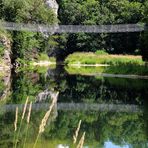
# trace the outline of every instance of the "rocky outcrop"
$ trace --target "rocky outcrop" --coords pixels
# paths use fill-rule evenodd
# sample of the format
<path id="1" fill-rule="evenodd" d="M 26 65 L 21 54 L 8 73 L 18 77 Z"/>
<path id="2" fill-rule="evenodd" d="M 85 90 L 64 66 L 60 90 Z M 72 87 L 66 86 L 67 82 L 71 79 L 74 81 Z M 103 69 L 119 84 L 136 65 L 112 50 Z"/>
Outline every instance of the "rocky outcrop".
<path id="1" fill-rule="evenodd" d="M 11 52 L 11 42 L 10 40 L 5 33 L 2 33 L 1 31 L 0 38 L 0 43 L 1 49 L 4 49 L 1 52 L 0 59 L 1 63 L 0 64 L 0 72 L 1 76 L 0 81 L 1 81 L 1 85 L 3 85 L 2 90 L 0 90 L 0 100 L 5 100 L 10 93 L 11 83 L 11 56 L 10 58 Z"/>
<path id="2" fill-rule="evenodd" d="M 57 0 L 45 0 L 46 5 L 50 8 L 48 9 L 52 9 L 55 14 L 55 15 L 58 21 L 58 12 L 59 6 L 57 2 L 55 1 Z M 50 36 L 48 35 L 53 35 L 55 32 L 59 27 L 57 21 L 54 25 L 54 29 L 53 29 L 51 33 L 50 31 L 50 34 L 46 32 L 44 32 L 44 28 L 41 27 L 43 26 L 39 26 L 40 32 L 45 36 L 43 37 L 47 38 Z"/>
<path id="3" fill-rule="evenodd" d="M 4 47 L 3 55 L 1 59 L 2 61 L 0 68 L 0 70 L 6 71 L 4 70 L 10 70 L 11 68 L 11 56 L 10 58 L 11 52 L 11 44 L 10 39 L 5 36 L 7 35 L 1 34 L 0 37 L 0 43 L 2 47 L 3 49 Z"/>
<path id="4" fill-rule="evenodd" d="M 58 16 L 58 12 L 59 6 L 57 2 L 55 1 L 57 0 L 46 0 L 46 4 L 47 4 L 49 8 L 53 9 L 53 10 L 56 15 L 57 16 Z"/>

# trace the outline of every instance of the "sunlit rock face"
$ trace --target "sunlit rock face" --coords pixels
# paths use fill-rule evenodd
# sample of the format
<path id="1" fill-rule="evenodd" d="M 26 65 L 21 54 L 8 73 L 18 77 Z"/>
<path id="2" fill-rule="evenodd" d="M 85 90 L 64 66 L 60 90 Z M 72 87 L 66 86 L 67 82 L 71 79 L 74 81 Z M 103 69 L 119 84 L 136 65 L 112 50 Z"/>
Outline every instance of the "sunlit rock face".
<path id="1" fill-rule="evenodd" d="M 4 64 L 5 62 L 5 70 L 6 68 L 9 69 L 11 68 L 11 57 L 10 59 L 11 51 L 11 43 L 9 39 L 4 35 L 0 35 L 0 43 L 4 48 L 5 49 L 3 54 L 3 58 L 2 56 L 3 60 Z"/>
<path id="2" fill-rule="evenodd" d="M 55 1 L 57 0 L 46 0 L 46 4 L 50 7 L 48 8 L 52 8 L 57 17 L 58 13 L 59 6 L 58 3 Z"/>
<path id="3" fill-rule="evenodd" d="M 45 0 L 46 5 L 50 8 L 48 9 L 52 9 L 55 14 L 56 18 L 58 17 L 58 12 L 59 6 L 57 2 L 55 1 L 57 0 Z M 44 33 L 44 28 L 40 27 L 40 32 L 43 34 L 46 39 L 47 37 L 48 39 L 49 35 L 53 35 L 55 32 L 59 27 L 57 23 L 57 21 L 54 25 L 54 27 L 52 31 L 52 32 L 49 33 L 45 32 Z"/>
<path id="4" fill-rule="evenodd" d="M 0 67 L 0 101 L 6 99 L 7 97 L 10 93 L 11 81 L 10 82 L 11 74 L 11 57 L 10 59 L 11 51 L 11 42 L 10 40 L 5 33 L 1 33 L 0 36 L 0 45 L 3 49 L 4 50 L 1 56 L 0 55 L 1 60 Z"/>

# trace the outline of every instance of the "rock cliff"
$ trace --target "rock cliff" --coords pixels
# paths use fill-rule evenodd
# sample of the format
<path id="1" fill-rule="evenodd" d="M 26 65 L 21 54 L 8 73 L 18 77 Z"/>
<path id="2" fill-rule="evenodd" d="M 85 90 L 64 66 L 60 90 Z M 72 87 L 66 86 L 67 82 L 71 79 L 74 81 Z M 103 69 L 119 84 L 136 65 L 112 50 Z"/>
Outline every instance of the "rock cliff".
<path id="1" fill-rule="evenodd" d="M 11 44 L 10 40 L 5 34 L 1 32 L 0 35 L 0 48 L 4 50 L 1 50 L 0 61 L 1 59 L 0 64 L 0 85 L 4 86 L 0 89 L 0 100 L 4 100 L 9 94 L 10 92 L 11 80 L 10 82 L 11 74 L 11 60 L 10 56 L 11 52 Z"/>
<path id="2" fill-rule="evenodd" d="M 11 42 L 9 38 L 4 34 L 0 34 L 0 45 L 2 49 L 3 47 L 3 50 L 1 54 L 2 62 L 0 68 L 0 70 L 10 70 L 11 68 L 11 57 L 10 59 L 11 51 Z"/>

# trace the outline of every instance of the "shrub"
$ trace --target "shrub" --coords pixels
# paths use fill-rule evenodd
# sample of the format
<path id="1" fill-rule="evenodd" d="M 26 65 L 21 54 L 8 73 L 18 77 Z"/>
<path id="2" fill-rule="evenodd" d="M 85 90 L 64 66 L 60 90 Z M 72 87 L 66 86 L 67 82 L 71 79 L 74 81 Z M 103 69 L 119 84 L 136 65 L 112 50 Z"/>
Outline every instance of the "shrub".
<path id="1" fill-rule="evenodd" d="M 108 55 L 108 54 L 104 49 L 102 50 L 97 50 L 95 53 L 98 55 Z"/>

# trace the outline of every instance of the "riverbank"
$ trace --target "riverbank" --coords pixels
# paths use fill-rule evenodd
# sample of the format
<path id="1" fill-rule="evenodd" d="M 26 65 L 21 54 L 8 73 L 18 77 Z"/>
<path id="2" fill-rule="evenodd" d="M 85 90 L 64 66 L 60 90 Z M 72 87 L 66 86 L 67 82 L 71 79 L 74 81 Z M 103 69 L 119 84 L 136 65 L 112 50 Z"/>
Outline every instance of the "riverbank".
<path id="1" fill-rule="evenodd" d="M 127 55 L 101 55 L 94 53 L 90 52 L 82 53 L 78 52 L 68 56 L 65 61 L 65 63 L 67 66 L 65 68 L 68 73 L 72 74 L 91 75 L 105 73 L 112 74 L 137 75 L 144 76 L 148 76 L 148 68 L 143 60 L 141 56 Z"/>
<path id="2" fill-rule="evenodd" d="M 115 55 L 103 54 L 99 54 L 91 52 L 77 52 L 75 53 L 74 53 L 70 55 L 66 58 L 65 62 L 67 65 L 76 64 L 89 64 L 93 65 L 100 64 L 105 64 L 115 66 L 121 64 L 128 64 L 143 65 L 146 63 L 143 61 L 141 56 L 127 55 Z"/>

